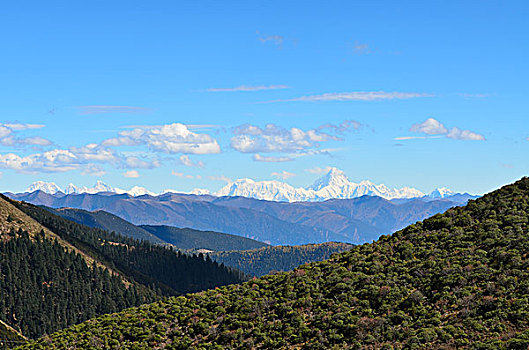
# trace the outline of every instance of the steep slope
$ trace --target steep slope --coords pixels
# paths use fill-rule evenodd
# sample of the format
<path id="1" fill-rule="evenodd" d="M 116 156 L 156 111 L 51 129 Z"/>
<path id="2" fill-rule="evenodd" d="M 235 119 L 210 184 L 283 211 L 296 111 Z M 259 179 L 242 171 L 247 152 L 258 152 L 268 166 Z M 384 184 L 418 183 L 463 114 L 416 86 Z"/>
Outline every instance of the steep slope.
<path id="1" fill-rule="evenodd" d="M 83 251 L 43 225 L 12 204 L 8 198 L 0 194 L 0 238 L 5 241 L 8 237 L 8 234 L 14 231 L 16 232 L 20 230 L 27 232 L 29 236 L 33 238 L 42 231 L 47 239 L 55 240 L 68 251 L 78 254 L 89 264 L 95 263 L 99 266 L 112 271 L 110 267 L 102 264 L 94 259 Z"/>
<path id="2" fill-rule="evenodd" d="M 91 211 L 104 210 L 136 225 L 162 225 L 228 233 L 276 245 L 295 245 L 333 241 L 353 243 L 369 242 L 376 239 L 382 234 L 387 234 L 459 204 L 446 199 L 430 200 L 417 199 L 393 201 L 389 201 L 379 197 L 367 196 L 351 199 L 338 199 L 321 202 L 274 202 L 241 197 L 220 197 L 188 195 L 169 193 L 155 197 L 149 196 L 132 197 L 128 195 L 102 194 L 76 194 L 57 197 L 38 191 L 28 194 L 9 194 L 15 199 L 55 208 L 77 208 Z"/>
<path id="3" fill-rule="evenodd" d="M 55 215 L 43 208 L 23 202 L 10 201 L 12 204 L 65 240 L 82 249 L 82 251 L 108 266 L 113 266 L 115 271 L 123 276 L 127 276 L 147 286 L 153 285 L 161 289 L 164 294 L 177 294 L 212 288 L 223 284 L 241 281 L 244 277 L 237 271 L 225 268 L 200 256 L 188 256 L 167 248 L 144 241 L 140 241 L 107 231 L 78 224 Z"/>
<path id="4" fill-rule="evenodd" d="M 240 270 L 251 276 L 260 276 L 274 272 L 289 271 L 303 264 L 324 260 L 329 258 L 332 254 L 342 252 L 350 249 L 354 246 L 344 243 L 328 242 L 327 243 L 303 245 L 299 246 L 270 246 L 257 249 L 247 250 L 228 251 L 212 252 L 208 254 L 213 260 L 223 264 Z"/>
<path id="5" fill-rule="evenodd" d="M 225 284 L 241 282 L 245 278 L 241 272 L 222 266 L 202 256 L 181 254 L 165 248 L 78 224 L 55 215 L 42 208 L 25 203 L 13 201 L 0 195 L 0 309 L 0 319 L 28 337 L 37 337 L 102 314 L 113 312 L 159 299 L 165 295 L 175 295 L 212 288 Z"/>
<path id="6" fill-rule="evenodd" d="M 186 228 L 178 228 L 170 226 L 153 226 L 145 225 L 140 227 L 167 243 L 171 244 L 180 249 L 203 249 L 216 251 L 237 250 L 246 250 L 259 248 L 268 246 L 268 244 L 251 239 L 233 235 L 210 231 L 202 231 Z"/>
<path id="7" fill-rule="evenodd" d="M 157 348 L 287 348 L 337 349 L 362 348 L 369 349 L 420 348 L 526 349 L 529 345 L 529 184 L 529 177 L 469 203 L 410 226 L 390 236 L 383 236 L 376 242 L 355 247 L 326 261 L 305 265 L 292 272 L 266 276 L 241 284 L 167 300 L 87 322 L 23 347 L 23 349 L 85 347 L 95 343 L 108 348 L 126 347 Z"/>
<path id="8" fill-rule="evenodd" d="M 9 349 L 21 344 L 27 343 L 27 339 L 19 332 L 1 320 L 0 321 L 0 349 Z"/>

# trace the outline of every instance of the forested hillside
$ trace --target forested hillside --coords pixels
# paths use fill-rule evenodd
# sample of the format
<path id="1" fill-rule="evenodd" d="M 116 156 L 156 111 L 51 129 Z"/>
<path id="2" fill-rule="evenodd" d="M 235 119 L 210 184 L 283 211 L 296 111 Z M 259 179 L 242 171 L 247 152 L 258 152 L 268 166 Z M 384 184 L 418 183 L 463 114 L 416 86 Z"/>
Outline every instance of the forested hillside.
<path id="1" fill-rule="evenodd" d="M 216 348 L 279 348 L 334 349 L 363 348 L 368 349 L 417 348 L 528 349 L 529 342 L 529 177 L 469 203 L 410 226 L 390 236 L 384 236 L 374 243 L 357 246 L 326 261 L 304 265 L 292 272 L 266 276 L 241 284 L 170 299 L 89 321 L 27 345 L 25 349 L 84 347 L 118 348 L 123 347 L 152 348 L 158 347 L 211 349 Z"/>
<path id="2" fill-rule="evenodd" d="M 67 251 L 57 243 L 45 238 L 43 232 L 37 235 L 35 240 L 30 239 L 28 232 L 20 230 L 9 233 L 11 239 L 0 241 L 0 316 L 5 322 L 29 337 L 35 337 L 61 329 L 99 315 L 118 311 L 125 308 L 153 301 L 160 298 L 155 291 L 128 283 L 124 283 L 120 275 L 111 275 L 108 270 L 95 266 L 89 266 L 80 255 Z"/>
<path id="3" fill-rule="evenodd" d="M 242 271 L 247 274 L 253 276 L 261 276 L 272 272 L 289 271 L 303 264 L 328 259 L 332 254 L 342 252 L 351 249 L 354 245 L 343 243 L 329 242 L 327 243 L 303 245 L 299 246 L 270 246 L 257 249 L 247 250 L 212 252 L 208 254 L 213 260 Z"/>
<path id="4" fill-rule="evenodd" d="M 240 282 L 245 278 L 240 272 L 220 265 L 200 255 L 188 255 L 157 245 L 144 241 L 139 241 L 114 233 L 81 225 L 52 214 L 45 209 L 23 202 L 11 201 L 14 205 L 41 224 L 57 234 L 63 239 L 79 247 L 86 253 L 114 269 L 114 268 L 142 284 L 160 289 L 163 294 L 172 295 L 203 290 L 225 284 Z"/>
<path id="5" fill-rule="evenodd" d="M 189 255 L 159 246 L 77 224 L 52 214 L 42 208 L 0 197 L 0 319 L 29 338 L 48 334 L 96 316 L 117 311 L 157 300 L 167 295 L 177 295 L 242 281 L 246 277 L 240 272 L 220 265 L 201 255 Z M 9 328 L 5 328 L 7 337 Z"/>

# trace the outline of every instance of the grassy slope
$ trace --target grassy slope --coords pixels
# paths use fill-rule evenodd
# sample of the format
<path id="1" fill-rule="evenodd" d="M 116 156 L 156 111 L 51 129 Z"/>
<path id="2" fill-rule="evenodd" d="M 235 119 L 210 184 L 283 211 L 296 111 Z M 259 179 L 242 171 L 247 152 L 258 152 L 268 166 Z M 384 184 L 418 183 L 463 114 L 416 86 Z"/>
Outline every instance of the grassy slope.
<path id="1" fill-rule="evenodd" d="M 151 348 L 161 347 L 218 349 L 229 348 L 363 348 L 367 349 L 422 348 L 528 349 L 529 342 L 529 177 L 523 179 L 459 208 L 454 208 L 369 244 L 357 246 L 326 261 L 305 265 L 292 272 L 262 277 L 239 285 L 233 285 L 135 308 L 89 321 L 27 345 L 26 349 L 100 346 L 110 348 L 126 347 Z"/>
<path id="2" fill-rule="evenodd" d="M 253 276 L 261 276 L 272 272 L 285 271 L 289 271 L 303 264 L 327 259 L 334 253 L 342 252 L 350 249 L 354 246 L 346 243 L 328 242 L 327 243 L 302 245 L 298 246 L 270 246 L 257 249 L 247 250 L 213 252 L 208 254 L 212 259 L 218 262 L 242 271 L 247 274 Z"/>

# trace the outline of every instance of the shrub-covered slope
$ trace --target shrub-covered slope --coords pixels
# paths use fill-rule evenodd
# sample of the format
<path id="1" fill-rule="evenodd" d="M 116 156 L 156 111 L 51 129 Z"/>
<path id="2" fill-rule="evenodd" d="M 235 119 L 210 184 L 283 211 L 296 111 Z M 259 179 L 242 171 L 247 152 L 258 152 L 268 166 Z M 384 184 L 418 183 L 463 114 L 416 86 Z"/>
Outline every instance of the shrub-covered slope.
<path id="1" fill-rule="evenodd" d="M 234 348 L 308 348 L 321 349 L 372 348 L 420 348 L 527 349 L 529 341 L 529 177 L 523 179 L 468 204 L 410 226 L 390 236 L 384 236 L 374 243 L 357 246 L 326 261 L 305 265 L 292 272 L 266 276 L 238 285 L 232 285 L 131 309 L 84 323 L 27 345 L 25 349 L 82 347 L 193 348 L 213 349 Z"/>
<path id="2" fill-rule="evenodd" d="M 270 246 L 257 249 L 248 250 L 226 251 L 207 253 L 213 260 L 230 267 L 238 269 L 251 276 L 261 276 L 272 272 L 289 271 L 303 264 L 327 259 L 334 253 L 342 252 L 350 249 L 354 246 L 346 243 L 328 242 L 326 243 L 302 245 L 298 246 Z"/>

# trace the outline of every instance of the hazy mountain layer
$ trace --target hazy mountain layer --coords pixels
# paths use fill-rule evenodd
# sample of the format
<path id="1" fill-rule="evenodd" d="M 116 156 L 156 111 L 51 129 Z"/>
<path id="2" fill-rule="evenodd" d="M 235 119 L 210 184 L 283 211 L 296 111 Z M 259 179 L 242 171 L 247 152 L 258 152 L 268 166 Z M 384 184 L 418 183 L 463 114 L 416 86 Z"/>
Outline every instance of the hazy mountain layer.
<path id="1" fill-rule="evenodd" d="M 170 193 L 158 196 L 144 196 L 134 197 L 124 194 L 120 195 L 107 193 L 93 194 L 50 195 L 39 191 L 31 193 L 17 194 L 8 194 L 13 198 L 40 205 L 56 208 L 78 208 L 91 211 L 104 210 L 136 225 L 163 225 L 229 233 L 276 245 L 294 245 L 332 241 L 355 243 L 362 243 L 376 239 L 382 234 L 390 233 L 423 218 L 442 212 L 460 203 L 445 199 L 435 200 L 413 199 L 409 200 L 389 201 L 379 197 L 368 196 L 352 199 L 339 199 L 320 202 L 273 202 L 241 197 L 220 197 L 187 195 Z"/>

